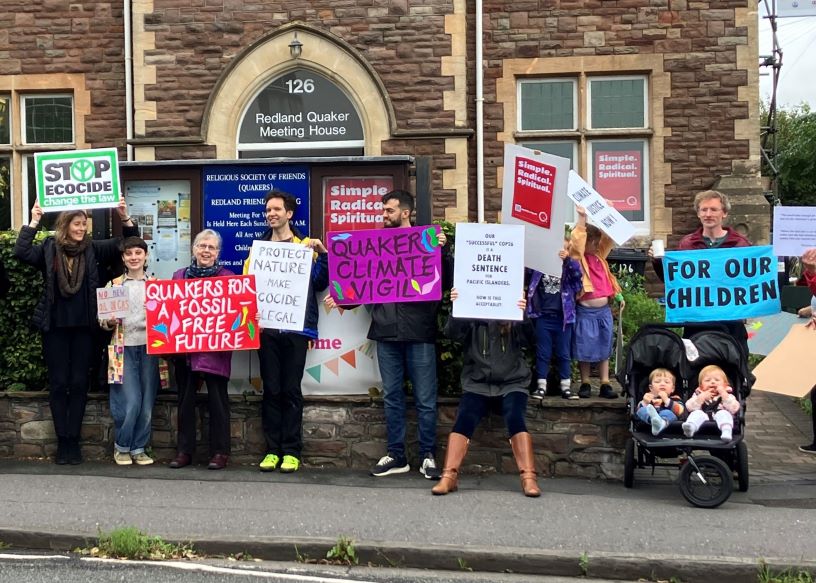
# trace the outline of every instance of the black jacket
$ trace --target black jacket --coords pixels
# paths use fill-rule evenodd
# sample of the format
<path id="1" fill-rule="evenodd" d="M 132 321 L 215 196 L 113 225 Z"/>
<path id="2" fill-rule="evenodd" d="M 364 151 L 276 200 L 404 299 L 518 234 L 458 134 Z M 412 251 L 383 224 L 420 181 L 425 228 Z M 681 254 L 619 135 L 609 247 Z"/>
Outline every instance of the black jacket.
<path id="1" fill-rule="evenodd" d="M 0 260 L 0 299 L 6 297 L 11 285 L 9 278 L 2 260 Z"/>
<path id="2" fill-rule="evenodd" d="M 368 334 L 368 339 L 376 341 L 401 341 L 435 343 L 437 336 L 437 312 L 441 302 L 437 301 L 429 302 L 407 302 L 380 304 L 372 304 L 370 312 L 372 320 Z M 442 286 L 443 292 L 451 289 L 452 279 L 452 258 L 447 245 L 442 248 Z"/>
<path id="3" fill-rule="evenodd" d="M 461 376 L 462 390 L 485 396 L 503 396 L 514 391 L 527 392 L 531 379 L 531 371 L 522 349 L 535 346 L 533 330 L 529 320 L 512 322 L 508 335 L 502 335 L 500 331 L 500 322 L 495 320 L 475 320 L 450 317 L 445 327 L 445 333 L 451 340 L 461 343 L 463 347 L 463 368 Z"/>
<path id="4" fill-rule="evenodd" d="M 42 271 L 45 284 L 43 293 L 34 310 L 32 317 L 32 326 L 43 332 L 49 332 L 56 293 L 58 293 L 55 267 L 56 243 L 53 237 L 46 238 L 40 246 L 32 244 L 38 230 L 24 225 L 20 231 L 14 249 L 14 257 Z M 96 289 L 105 284 L 99 278 L 99 266 L 106 266 L 116 261 L 120 256 L 119 246 L 121 238 L 93 240 L 85 252 L 86 265 L 85 276 L 85 288 L 88 294 L 89 316 L 88 326 L 93 328 L 97 328 L 96 303 Z M 137 226 L 122 226 L 123 237 L 138 236 L 139 231 Z"/>

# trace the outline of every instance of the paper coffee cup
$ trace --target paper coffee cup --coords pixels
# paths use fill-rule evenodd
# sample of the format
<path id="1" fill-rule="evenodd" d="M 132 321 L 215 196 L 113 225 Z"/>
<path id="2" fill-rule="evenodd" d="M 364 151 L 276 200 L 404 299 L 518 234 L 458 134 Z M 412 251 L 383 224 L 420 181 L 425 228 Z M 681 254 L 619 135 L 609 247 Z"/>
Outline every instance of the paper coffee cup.
<path id="1" fill-rule="evenodd" d="M 654 257 L 663 257 L 665 254 L 665 249 L 663 240 L 657 239 L 652 241 L 652 249 Z"/>

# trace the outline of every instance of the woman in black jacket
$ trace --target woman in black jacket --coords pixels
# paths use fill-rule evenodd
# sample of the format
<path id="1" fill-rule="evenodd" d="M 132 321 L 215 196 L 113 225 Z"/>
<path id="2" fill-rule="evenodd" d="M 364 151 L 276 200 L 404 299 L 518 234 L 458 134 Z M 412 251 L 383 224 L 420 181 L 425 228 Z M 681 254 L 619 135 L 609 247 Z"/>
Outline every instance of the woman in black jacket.
<path id="1" fill-rule="evenodd" d="M 97 319 L 96 290 L 106 282 L 99 282 L 99 266 L 110 266 L 119 259 L 119 238 L 97 241 L 92 240 L 88 233 L 87 216 L 84 210 L 74 210 L 61 213 L 56 221 L 54 235 L 45 239 L 41 245 L 35 245 L 34 240 L 43 212 L 37 202 L 31 210 L 31 223 L 21 228 L 13 253 L 18 259 L 41 270 L 44 278 L 44 291 L 33 313 L 32 325 L 43 333 L 43 346 L 50 387 L 50 405 L 58 446 L 55 462 L 59 464 L 79 464 L 82 460 L 79 437 L 86 404 Z M 128 215 L 125 200 L 121 199 L 117 210 L 123 225 L 122 233 L 125 237 L 138 235 L 138 229 Z"/>

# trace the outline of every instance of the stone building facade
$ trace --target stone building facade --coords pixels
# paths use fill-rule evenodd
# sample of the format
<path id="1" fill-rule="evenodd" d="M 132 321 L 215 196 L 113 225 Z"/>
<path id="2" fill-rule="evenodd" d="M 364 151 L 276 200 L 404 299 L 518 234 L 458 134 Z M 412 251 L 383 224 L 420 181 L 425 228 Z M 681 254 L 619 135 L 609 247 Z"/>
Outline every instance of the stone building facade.
<path id="1" fill-rule="evenodd" d="M 258 147 L 243 149 L 241 129 L 247 112 L 269 84 L 295 70 L 313 74 L 341 91 L 359 117 L 362 136 L 349 147 L 366 156 L 395 155 L 430 156 L 434 217 L 452 220 L 476 219 L 476 72 L 474 3 L 463 0 L 281 0 L 133 0 L 124 3 L 89 0 L 5 0 L 0 20 L 0 178 L 7 226 L 19 227 L 27 217 L 33 186 L 31 156 L 35 151 L 117 146 L 123 160 L 129 143 L 133 160 L 233 159 L 257 155 Z M 698 224 L 690 203 L 695 192 L 716 185 L 736 195 L 732 219 L 760 243 L 768 241 L 768 214 L 759 181 L 758 33 L 756 3 L 745 0 L 485 0 L 483 16 L 485 219 L 494 221 L 500 209 L 504 143 L 519 143 L 572 158 L 573 167 L 602 189 L 635 188 L 628 209 L 641 237 L 634 246 L 656 237 L 667 237 L 669 246 Z M 63 116 L 61 138 L 35 128 L 37 107 L 49 111 L 51 96 L 71 98 L 55 102 L 70 107 L 70 125 Z M 633 157 L 635 173 L 630 185 L 602 178 L 598 161 L 611 152 Z M 293 55 L 293 39 L 300 43 L 300 55 Z M 297 154 L 314 155 L 305 145 Z M 132 122 L 127 114 L 130 93 Z"/>

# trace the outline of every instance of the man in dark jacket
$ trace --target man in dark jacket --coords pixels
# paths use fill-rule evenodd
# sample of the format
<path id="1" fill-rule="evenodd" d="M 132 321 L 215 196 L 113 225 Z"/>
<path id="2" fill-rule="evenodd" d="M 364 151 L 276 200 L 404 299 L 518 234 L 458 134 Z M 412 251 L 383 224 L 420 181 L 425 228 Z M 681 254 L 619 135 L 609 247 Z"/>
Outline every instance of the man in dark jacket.
<path id="1" fill-rule="evenodd" d="M 421 463 L 420 473 L 429 479 L 437 479 L 442 475 L 435 462 L 437 405 L 436 347 L 438 302 L 405 302 L 373 305 L 371 311 L 372 321 L 367 338 L 377 341 L 378 364 L 383 383 L 383 393 L 388 445 L 387 454 L 380 459 L 370 473 L 374 476 L 383 476 L 410 471 L 405 448 L 406 426 L 406 403 L 403 387 L 406 374 L 411 381 L 418 420 L 418 433 Z M 414 209 L 414 197 L 406 191 L 394 190 L 382 196 L 384 228 L 403 228 L 411 226 L 411 215 Z M 446 238 L 443 232 L 439 237 L 440 244 L 445 246 Z M 443 260 L 450 260 L 443 248 Z M 443 279 L 448 270 L 443 265 Z"/>
<path id="2" fill-rule="evenodd" d="M 263 330 L 258 351 L 263 388 L 262 411 L 262 422 L 266 445 L 266 454 L 259 464 L 259 469 L 266 472 L 278 470 L 284 473 L 296 472 L 300 467 L 303 447 L 302 437 L 303 398 L 301 384 L 309 341 L 318 338 L 318 307 L 315 293 L 325 290 L 328 284 L 328 267 L 326 249 L 320 240 L 304 237 L 290 224 L 297 207 L 297 201 L 294 196 L 274 189 L 266 195 L 264 212 L 269 228 L 261 237 L 261 241 L 289 242 L 310 246 L 315 252 L 306 301 L 305 327 L 300 331 L 285 331 L 267 328 Z M 243 271 L 248 274 L 249 264 L 248 260 Z"/>

